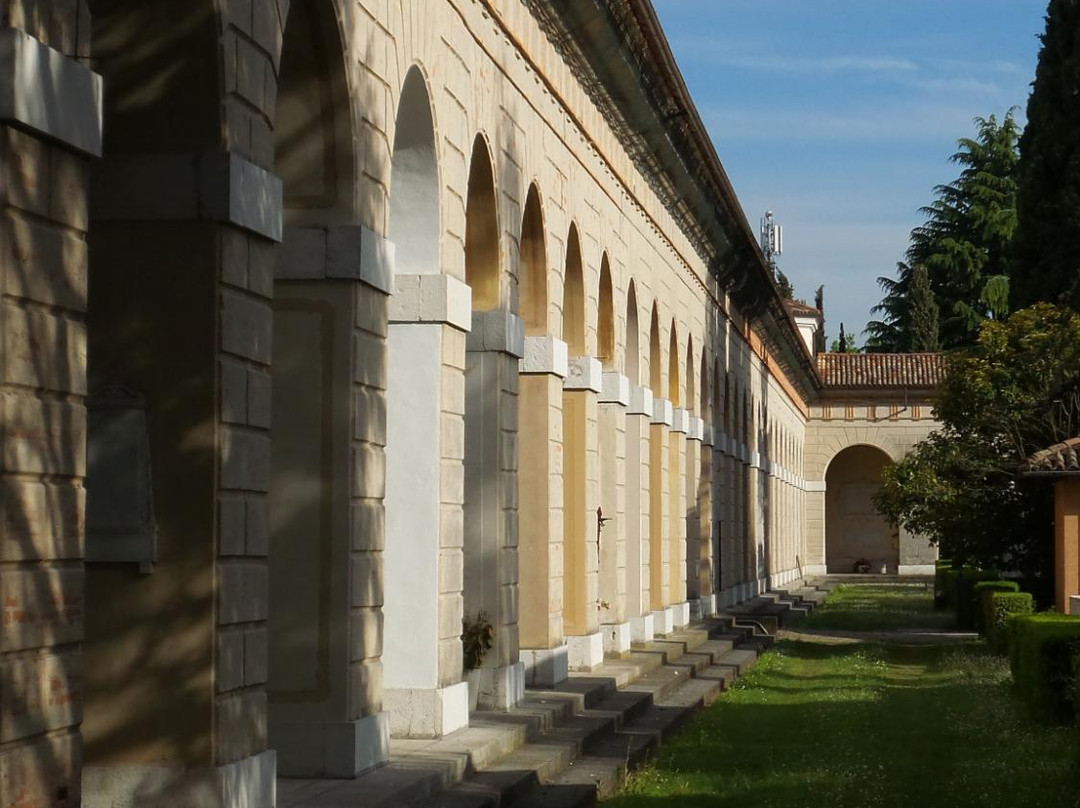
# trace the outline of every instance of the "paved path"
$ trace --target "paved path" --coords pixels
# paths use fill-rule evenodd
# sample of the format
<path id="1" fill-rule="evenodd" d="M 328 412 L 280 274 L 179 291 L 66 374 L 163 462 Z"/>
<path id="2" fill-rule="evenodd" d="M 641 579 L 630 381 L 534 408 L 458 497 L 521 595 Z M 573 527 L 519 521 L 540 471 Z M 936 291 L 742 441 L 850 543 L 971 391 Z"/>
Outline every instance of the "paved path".
<path id="1" fill-rule="evenodd" d="M 945 631 L 933 629 L 902 629 L 878 631 L 848 631 L 828 629 L 796 629 L 780 629 L 777 635 L 778 639 L 834 645 L 868 642 L 910 645 L 941 645 L 977 642 L 980 636 L 976 632 L 956 631 Z"/>

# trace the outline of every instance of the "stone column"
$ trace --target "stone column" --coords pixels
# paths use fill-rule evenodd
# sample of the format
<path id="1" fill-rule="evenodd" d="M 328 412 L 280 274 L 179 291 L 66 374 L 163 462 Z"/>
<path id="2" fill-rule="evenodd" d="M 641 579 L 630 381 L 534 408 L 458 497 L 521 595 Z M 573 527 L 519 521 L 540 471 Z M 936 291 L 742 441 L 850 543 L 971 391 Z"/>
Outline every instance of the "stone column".
<path id="1" fill-rule="evenodd" d="M 687 536 L 687 596 L 692 619 L 700 619 L 705 613 L 703 601 L 711 592 L 711 464 L 711 447 L 704 444 L 705 426 L 702 418 L 692 417 L 687 445 L 688 509 Z"/>
<path id="2" fill-rule="evenodd" d="M 519 624 L 521 652 L 526 682 L 534 687 L 552 686 L 566 679 L 568 674 L 568 652 L 563 637 L 563 428 L 562 407 L 563 383 L 568 371 L 567 344 L 553 336 L 525 337 L 519 377 L 519 564 L 524 573 L 519 582 L 520 611 Z"/>
<path id="3" fill-rule="evenodd" d="M 563 612 L 570 667 L 576 670 L 590 670 L 603 661 L 603 638 L 599 626 L 598 524 L 596 510 L 599 500 L 599 456 L 597 434 L 598 395 L 602 390 L 602 366 L 594 357 L 571 357 L 563 395 L 564 461 L 564 595 Z"/>
<path id="4" fill-rule="evenodd" d="M 381 673 L 385 473 L 387 305 L 393 287 L 392 246 L 365 227 L 288 228 L 277 258 L 274 291 L 272 466 L 269 523 L 270 538 L 269 733 L 281 776 L 351 778 L 386 761 L 389 755 L 389 715 L 382 710 Z M 240 396 L 245 385 L 231 362 L 223 375 L 232 396 Z M 229 520 L 239 530 L 245 514 L 230 500 Z M 242 649 L 227 646 L 231 658 L 243 659 Z"/>
<path id="5" fill-rule="evenodd" d="M 653 397 L 648 387 L 635 386 L 630 389 L 630 400 L 626 416 L 626 463 L 627 477 L 626 500 L 626 612 L 629 618 L 632 642 L 650 642 L 654 636 L 654 627 L 650 601 L 650 477 L 650 424 L 653 414 Z"/>
<path id="6" fill-rule="evenodd" d="M 3 469 L 0 480 L 4 508 L 0 581 L 5 614 L 0 639 L 3 717 L 0 729 L 0 806 L 80 804 L 83 694 L 80 649 L 84 628 L 83 555 L 86 459 L 88 198 L 91 159 L 101 157 L 102 81 L 73 56 L 89 53 L 89 30 L 84 8 L 50 22 L 21 18 L 17 3 L 0 31 L 0 281 L 4 290 L 2 326 L 4 351 L 0 361 L 3 415 L 0 424 Z M 39 40 L 19 28 L 21 24 L 33 29 Z M 79 16 L 88 26 L 79 32 Z"/>
<path id="7" fill-rule="evenodd" d="M 825 537 L 826 485 L 825 480 L 804 480 L 803 497 L 803 508 L 805 527 L 806 559 L 805 570 L 807 574 L 822 575 L 827 573 Z"/>
<path id="8" fill-rule="evenodd" d="M 701 454 L 702 495 L 701 516 L 699 584 L 702 616 L 715 616 L 718 608 L 718 594 L 721 587 L 718 572 L 720 553 L 718 486 L 719 482 L 718 461 L 719 454 L 716 450 L 713 428 L 710 424 L 702 423 Z"/>
<path id="9" fill-rule="evenodd" d="M 602 380 L 602 390 L 599 399 L 600 471 L 600 503 L 605 517 L 609 518 L 600 535 L 599 591 L 601 628 L 605 653 L 622 654 L 629 652 L 632 636 L 631 626 L 627 618 L 627 536 L 626 493 L 628 468 L 627 461 L 627 412 L 630 402 L 630 386 L 628 378 L 616 372 L 604 372 Z M 632 483 L 639 486 L 639 470 L 635 467 L 632 471 L 635 477 Z"/>
<path id="10" fill-rule="evenodd" d="M 383 659 L 384 704 L 390 715 L 392 734 L 413 737 L 438 737 L 468 725 L 468 685 L 462 680 L 463 552 L 465 365 L 466 334 L 471 328 L 471 292 L 466 284 L 442 273 L 395 277 L 396 292 L 391 300 L 388 348 L 386 542 L 384 554 Z"/>
<path id="11" fill-rule="evenodd" d="M 670 544 L 668 574 L 668 608 L 671 613 L 672 625 L 677 629 L 689 624 L 690 615 L 687 600 L 687 583 L 686 566 L 688 555 L 688 530 L 687 507 L 689 499 L 689 487 L 687 453 L 687 439 L 690 427 L 690 413 L 682 408 L 676 408 L 673 413 L 673 422 L 668 441 L 668 462 L 669 474 L 668 483 Z"/>
<path id="12" fill-rule="evenodd" d="M 1055 481 L 1055 606 L 1060 614 L 1071 614 L 1072 598 L 1080 593 L 1080 477 L 1073 476 Z"/>
<path id="13" fill-rule="evenodd" d="M 650 428 L 649 465 L 650 472 L 649 483 L 650 518 L 649 541 L 649 582 L 650 604 L 654 622 L 654 632 L 665 636 L 673 630 L 673 613 L 667 609 L 670 597 L 670 529 L 669 460 L 670 454 L 669 437 L 673 419 L 673 409 L 670 401 L 657 397 L 653 402 L 653 413 Z"/>
<path id="14" fill-rule="evenodd" d="M 506 711 L 524 698 L 524 666 L 519 660 L 518 603 L 518 464 L 517 445 L 518 423 L 518 370 L 525 346 L 521 319 L 504 310 L 474 312 L 466 349 L 465 398 L 464 608 L 469 618 L 483 612 L 496 630 L 495 641 L 480 670 L 478 706 Z"/>

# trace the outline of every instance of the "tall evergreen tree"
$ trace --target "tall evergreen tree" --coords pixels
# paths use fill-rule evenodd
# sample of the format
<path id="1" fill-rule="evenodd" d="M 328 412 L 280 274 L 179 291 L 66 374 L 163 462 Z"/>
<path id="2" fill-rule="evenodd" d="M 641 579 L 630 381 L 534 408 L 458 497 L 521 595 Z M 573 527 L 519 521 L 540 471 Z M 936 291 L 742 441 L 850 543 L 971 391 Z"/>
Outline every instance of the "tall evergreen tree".
<path id="1" fill-rule="evenodd" d="M 776 271 L 776 278 L 778 287 L 782 298 L 789 301 L 794 299 L 794 290 L 793 285 L 790 280 L 783 271 L 777 268 Z"/>
<path id="2" fill-rule="evenodd" d="M 928 274 L 924 266 L 916 264 L 911 273 L 911 282 L 908 296 L 909 310 L 908 315 L 910 338 L 909 349 L 914 352 L 935 352 L 939 350 L 939 311 L 930 288 Z"/>
<path id="3" fill-rule="evenodd" d="M 998 319 L 1007 313 L 1009 256 L 1016 223 L 1015 178 L 1019 129 L 1010 110 L 999 123 L 995 116 L 975 118 L 976 137 L 959 139 L 959 149 L 950 159 L 963 167 L 958 178 L 949 184 L 935 187 L 936 200 L 921 210 L 927 221 L 912 231 L 905 262 L 898 264 L 897 278 L 878 278 L 885 296 L 872 312 L 884 316 L 867 324 L 868 347 L 889 352 L 911 350 L 910 294 L 912 266 L 925 266 L 939 314 L 939 338 L 943 349 L 972 344 L 980 322 L 988 318 Z"/>
<path id="4" fill-rule="evenodd" d="M 1041 300 L 1062 302 L 1080 310 L 1080 141 L 1076 138 L 1080 128 L 1080 2 L 1076 0 L 1050 0 L 1033 87 L 1027 106 L 1027 125 L 1020 142 L 1017 195 L 1018 225 L 1012 268 L 1012 297 L 1016 308 Z"/>

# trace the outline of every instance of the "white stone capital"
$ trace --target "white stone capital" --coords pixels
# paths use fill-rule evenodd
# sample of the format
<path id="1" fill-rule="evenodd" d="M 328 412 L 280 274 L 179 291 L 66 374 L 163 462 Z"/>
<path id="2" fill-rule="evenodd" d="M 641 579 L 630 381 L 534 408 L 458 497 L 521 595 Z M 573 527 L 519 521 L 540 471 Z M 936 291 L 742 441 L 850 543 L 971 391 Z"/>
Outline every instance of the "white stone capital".
<path id="1" fill-rule="evenodd" d="M 807 480 L 805 483 L 805 490 L 809 492 L 825 493 L 826 489 L 826 485 L 825 481 L 815 481 Z"/>
<path id="2" fill-rule="evenodd" d="M 687 435 L 689 440 L 702 441 L 704 430 L 704 420 L 695 416 L 691 416 L 689 420 L 689 429 Z"/>
<path id="3" fill-rule="evenodd" d="M 591 356 L 576 356 L 570 358 L 568 364 L 568 372 L 564 382 L 564 389 L 573 390 L 585 390 L 598 393 L 602 392 L 602 379 L 603 373 L 601 361 Z"/>
<path id="4" fill-rule="evenodd" d="M 568 344 L 557 338 L 550 336 L 525 336 L 524 341 L 523 355 L 519 365 L 519 372 L 525 374 L 545 374 L 566 378 L 568 371 Z"/>
<path id="5" fill-rule="evenodd" d="M 602 391 L 599 399 L 600 403 L 620 404 L 627 407 L 630 403 L 630 385 L 629 378 L 622 374 L 612 371 L 605 371 L 602 375 Z"/>
<path id="6" fill-rule="evenodd" d="M 328 279 L 359 280 L 386 294 L 394 293 L 394 244 L 363 225 L 342 225 L 338 226 L 286 227 L 283 232 L 282 243 L 276 255 L 275 278 L 279 280 L 317 280 Z"/>
<path id="7" fill-rule="evenodd" d="M 651 418 L 653 414 L 653 398 L 651 390 L 644 386 L 636 385 L 631 388 L 628 414 L 635 415 L 643 415 Z"/>
<path id="8" fill-rule="evenodd" d="M 404 323 L 428 322 L 450 325 L 467 333 L 472 326 L 471 288 L 463 282 L 446 274 L 417 274 L 413 275 L 399 275 L 395 278 L 396 292 L 389 300 L 389 322 Z"/>
<path id="9" fill-rule="evenodd" d="M 672 426 L 673 422 L 673 407 L 671 401 L 663 398 L 654 398 L 653 403 L 652 424 Z"/>
<path id="10" fill-rule="evenodd" d="M 701 439 L 704 445 L 711 447 L 715 447 L 715 439 L 712 425 L 703 422 L 702 427 L 702 437 Z"/>
<path id="11" fill-rule="evenodd" d="M 511 312 L 501 309 L 485 311 L 473 311 L 472 316 L 472 326 L 466 341 L 466 351 L 504 353 L 519 359 L 524 355 L 524 332 L 523 321 Z"/>
<path id="12" fill-rule="evenodd" d="M 97 157 L 102 156 L 103 103 L 103 79 L 76 60 L 46 45 L 19 28 L 0 28 L 0 120 L 16 122 L 22 126 L 60 142 L 72 149 Z"/>
<path id="13" fill-rule="evenodd" d="M 685 408 L 674 408 L 673 410 L 671 427 L 673 432 L 684 434 L 688 434 L 690 427 L 690 414 Z"/>

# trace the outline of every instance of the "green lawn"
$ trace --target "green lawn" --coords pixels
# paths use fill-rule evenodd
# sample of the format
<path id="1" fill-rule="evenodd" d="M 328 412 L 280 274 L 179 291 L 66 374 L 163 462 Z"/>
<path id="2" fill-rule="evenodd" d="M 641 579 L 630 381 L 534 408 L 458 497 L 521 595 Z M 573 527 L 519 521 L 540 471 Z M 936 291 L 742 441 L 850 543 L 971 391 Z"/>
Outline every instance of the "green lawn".
<path id="1" fill-rule="evenodd" d="M 609 808 L 700 808 L 720 806 L 768 806 L 774 808 L 820 808 L 1016 806 L 1020 808 L 1078 808 L 1080 801 L 1076 772 L 1075 731 L 1029 724 L 1011 695 L 1007 663 L 988 654 L 981 642 L 949 647 L 782 641 L 709 710 L 705 711 L 663 749 L 657 761 L 632 777 L 623 793 L 605 805 Z M 842 627 L 907 628 L 900 615 L 910 614 L 914 625 L 934 627 L 928 593 L 869 592 L 853 587 L 834 595 L 835 601 L 815 618 L 821 628 L 832 619 Z M 869 604 L 881 596 L 884 626 L 871 622 Z"/>
<path id="2" fill-rule="evenodd" d="M 952 612 L 933 610 L 932 590 L 922 585 L 842 585 L 831 594 L 824 605 L 810 614 L 799 627 L 853 631 L 876 631 L 902 629 L 951 629 L 956 621 Z"/>

